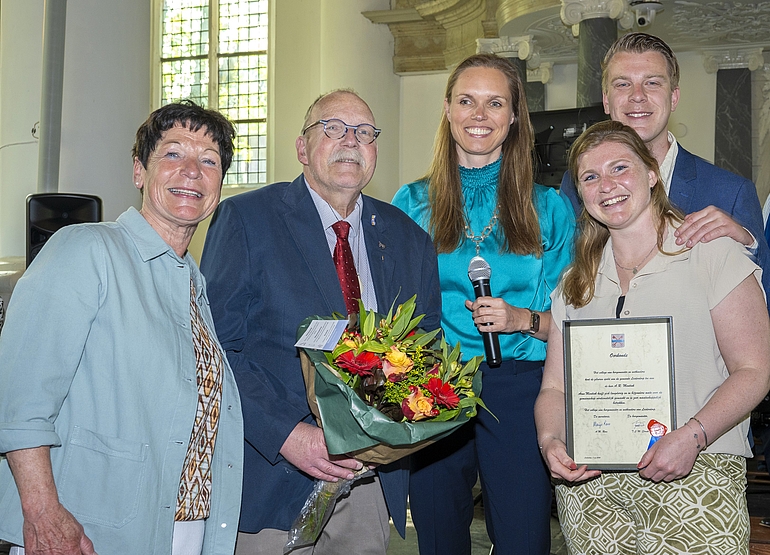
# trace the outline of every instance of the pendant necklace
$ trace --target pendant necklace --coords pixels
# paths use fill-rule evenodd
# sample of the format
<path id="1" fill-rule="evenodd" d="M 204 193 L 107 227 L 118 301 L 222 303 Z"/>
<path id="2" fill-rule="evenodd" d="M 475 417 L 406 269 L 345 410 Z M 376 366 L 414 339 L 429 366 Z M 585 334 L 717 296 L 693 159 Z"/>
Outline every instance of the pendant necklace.
<path id="1" fill-rule="evenodd" d="M 466 237 L 474 243 L 476 257 L 479 257 L 481 244 L 491 233 L 498 219 L 498 208 L 496 207 L 488 224 L 483 229 L 480 235 L 475 235 L 473 231 L 470 228 L 468 219 L 466 214 L 464 228 Z"/>
<path id="2" fill-rule="evenodd" d="M 630 268 L 625 267 L 620 264 L 615 256 L 614 249 L 612 251 L 614 261 L 617 266 L 622 269 L 629 271 L 634 275 L 638 274 L 639 268 L 647 259 L 653 252 L 657 247 L 657 241 L 651 249 L 639 263 Z"/>

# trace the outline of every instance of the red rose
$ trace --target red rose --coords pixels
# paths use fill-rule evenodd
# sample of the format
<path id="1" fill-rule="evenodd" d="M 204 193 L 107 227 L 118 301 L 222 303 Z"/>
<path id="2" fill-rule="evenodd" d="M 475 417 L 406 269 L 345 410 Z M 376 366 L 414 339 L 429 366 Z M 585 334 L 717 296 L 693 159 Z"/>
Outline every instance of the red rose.
<path id="1" fill-rule="evenodd" d="M 381 367 L 381 360 L 376 354 L 366 351 L 357 355 L 351 350 L 340 355 L 335 361 L 338 366 L 355 375 L 367 376 L 372 375 L 374 369 Z"/>
<path id="2" fill-rule="evenodd" d="M 425 387 L 433 396 L 436 402 L 437 403 L 451 409 L 457 407 L 460 400 L 458 395 L 456 394 L 452 385 L 444 382 L 439 378 L 434 377 L 429 380 Z"/>

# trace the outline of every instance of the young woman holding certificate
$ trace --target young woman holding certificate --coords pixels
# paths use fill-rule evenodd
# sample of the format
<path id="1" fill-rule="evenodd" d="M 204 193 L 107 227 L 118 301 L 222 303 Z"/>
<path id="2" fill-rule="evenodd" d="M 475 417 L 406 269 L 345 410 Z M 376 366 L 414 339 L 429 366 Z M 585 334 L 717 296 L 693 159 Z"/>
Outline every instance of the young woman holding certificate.
<path id="1" fill-rule="evenodd" d="M 552 320 L 542 388 L 535 407 L 539 446 L 553 477 L 563 481 L 555 488 L 561 524 L 570 553 L 656 554 L 661 553 L 748 553 L 749 520 L 745 496 L 745 458 L 752 455 L 747 439 L 750 412 L 770 388 L 770 324 L 760 284 L 761 272 L 741 245 L 726 237 L 684 248 L 676 246 L 674 234 L 683 217 L 668 201 L 656 162 L 634 130 L 618 122 L 608 121 L 591 126 L 574 144 L 570 152 L 570 170 L 586 207 L 580 217 L 575 259 L 552 297 Z M 676 425 L 650 445 L 637 464 L 638 472 L 605 472 L 578 465 L 567 453 L 563 321 L 602 318 L 630 318 L 648 316 L 670 316 L 673 322 Z"/>

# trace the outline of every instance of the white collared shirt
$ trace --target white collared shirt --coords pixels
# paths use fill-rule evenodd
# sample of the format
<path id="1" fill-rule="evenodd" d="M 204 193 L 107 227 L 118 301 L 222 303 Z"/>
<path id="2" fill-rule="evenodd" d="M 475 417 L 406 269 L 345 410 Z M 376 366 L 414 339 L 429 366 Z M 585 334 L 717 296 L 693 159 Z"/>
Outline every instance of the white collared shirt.
<path id="1" fill-rule="evenodd" d="M 673 171 L 678 153 L 678 144 L 673 134 L 668 130 L 668 141 L 670 146 L 664 159 L 659 168 L 661 179 L 662 179 L 667 196 L 669 195 L 673 175 Z"/>
<path id="2" fill-rule="evenodd" d="M 306 179 L 305 184 L 309 191 L 322 222 L 330 252 L 333 255 L 337 239 L 336 233 L 332 227 L 335 222 L 345 219 L 351 226 L 348 238 L 359 279 L 361 294 L 364 305 L 367 310 L 377 310 L 377 303 L 365 241 L 362 230 L 361 221 L 363 206 L 363 199 L 359 193 L 354 210 L 346 218 L 342 218 L 338 212 L 314 190 L 308 184 Z"/>

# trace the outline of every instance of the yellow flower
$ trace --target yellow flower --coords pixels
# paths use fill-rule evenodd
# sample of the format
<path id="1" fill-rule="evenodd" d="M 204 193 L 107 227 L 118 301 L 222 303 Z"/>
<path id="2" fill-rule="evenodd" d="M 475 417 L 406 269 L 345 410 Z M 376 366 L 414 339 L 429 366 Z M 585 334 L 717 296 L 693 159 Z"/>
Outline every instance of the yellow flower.
<path id="1" fill-rule="evenodd" d="M 412 368 L 414 363 L 407 354 L 399 350 L 397 347 L 393 346 L 390 352 L 384 355 L 383 371 L 387 379 L 392 382 L 401 381 Z"/>
<path id="2" fill-rule="evenodd" d="M 402 401 L 402 411 L 407 420 L 412 421 L 416 421 L 435 416 L 439 414 L 439 410 L 435 408 L 433 399 L 424 395 L 420 389 L 415 386 L 409 386 L 410 394 Z"/>

